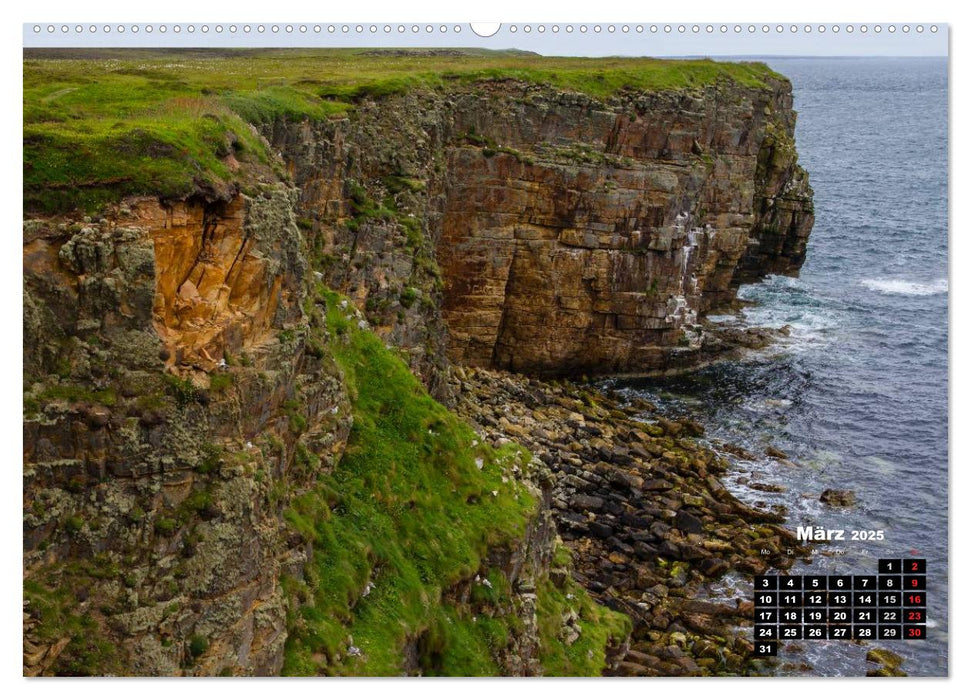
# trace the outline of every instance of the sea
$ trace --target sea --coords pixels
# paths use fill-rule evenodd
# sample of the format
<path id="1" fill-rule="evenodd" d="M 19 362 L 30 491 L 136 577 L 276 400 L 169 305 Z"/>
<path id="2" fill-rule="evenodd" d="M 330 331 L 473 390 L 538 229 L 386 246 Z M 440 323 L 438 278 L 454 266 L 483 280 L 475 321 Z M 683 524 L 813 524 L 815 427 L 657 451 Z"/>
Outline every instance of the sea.
<path id="1" fill-rule="evenodd" d="M 737 314 L 710 318 L 711 322 L 791 328 L 790 336 L 741 360 L 721 362 L 673 379 L 606 379 L 605 387 L 650 400 L 669 413 L 693 417 L 703 423 L 712 446 L 725 441 L 745 447 L 754 458 L 744 459 L 725 453 L 733 465 L 725 483 L 742 501 L 786 513 L 788 527 L 811 526 L 846 531 L 847 541 L 818 546 L 810 562 L 799 562 L 792 573 L 875 574 L 879 558 L 922 558 L 927 560 L 927 638 L 922 641 L 878 641 L 870 643 L 799 641 L 781 647 L 775 672 L 781 675 L 858 676 L 867 672 L 866 651 L 876 647 L 893 650 L 905 659 L 901 668 L 910 676 L 943 676 L 948 674 L 948 509 L 948 64 L 946 58 L 766 58 L 765 62 L 792 81 L 797 120 L 796 141 L 800 163 L 808 171 L 815 194 L 816 221 L 799 277 L 774 276 L 741 288 L 739 296 L 753 304 Z M 752 581 L 732 575 L 709 592 L 714 597 L 750 597 Z M 827 488 L 853 490 L 858 502 L 854 507 L 836 508 L 820 503 L 820 493 Z M 787 462 L 764 456 L 769 445 L 789 455 Z M 853 531 L 880 533 L 879 539 L 849 540 Z"/>

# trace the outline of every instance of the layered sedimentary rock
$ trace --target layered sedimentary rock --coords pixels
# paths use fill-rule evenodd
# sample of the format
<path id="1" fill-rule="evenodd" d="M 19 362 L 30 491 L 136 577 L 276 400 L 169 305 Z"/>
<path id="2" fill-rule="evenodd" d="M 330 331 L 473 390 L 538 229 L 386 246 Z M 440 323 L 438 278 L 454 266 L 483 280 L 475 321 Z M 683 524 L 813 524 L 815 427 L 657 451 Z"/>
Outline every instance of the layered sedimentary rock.
<path id="1" fill-rule="evenodd" d="M 526 103 L 506 115 L 482 108 L 470 126 L 511 150 L 484 159 L 476 148 L 456 148 L 449 153 L 449 187 L 438 254 L 446 281 L 444 313 L 450 334 L 449 353 L 461 363 L 531 372 L 632 371 L 666 368 L 681 348 L 698 349 L 703 341 L 697 325 L 700 315 L 734 299 L 740 260 L 751 250 L 748 277 L 773 272 L 794 272 L 802 262 L 812 221 L 810 192 L 791 148 L 791 114 L 786 94 L 778 87 L 764 92 L 712 87 L 698 94 L 677 93 L 627 99 L 606 106 L 564 95 Z"/>
<path id="2" fill-rule="evenodd" d="M 288 188 L 276 186 L 257 198 L 241 197 L 217 204 L 195 201 L 163 206 L 150 199 L 132 201 L 95 221 L 27 221 L 24 234 L 25 313 L 24 530 L 25 564 L 25 673 L 274 674 L 280 671 L 286 631 L 282 574 L 298 574 L 308 554 L 287 529 L 269 492 L 275 482 L 298 494 L 311 476 L 297 472 L 293 457 L 298 442 L 334 462 L 351 427 L 346 394 L 332 362 L 307 354 L 300 308 L 305 270 Z M 61 649 L 45 634 L 30 634 L 60 616 L 88 626 L 83 644 L 66 629 Z M 297 400 L 308 426 L 299 435 L 291 430 L 287 407 Z M 279 446 L 271 455 L 265 449 L 268 440 Z"/>
<path id="3" fill-rule="evenodd" d="M 793 139 L 794 119 L 788 82 L 779 79 L 759 88 L 728 84 L 600 100 L 506 80 L 470 93 L 406 95 L 367 105 L 349 120 L 320 127 L 276 125 L 267 133 L 287 158 L 302 193 L 300 205 L 325 254 L 335 257 L 327 278 L 368 307 L 394 341 L 430 357 L 443 343 L 456 363 L 542 373 L 653 371 L 687 365 L 705 356 L 709 347 L 701 322 L 706 312 L 730 306 L 739 285 L 770 273 L 794 274 L 802 263 L 813 221 L 812 194 L 805 172 L 797 165 Z M 448 334 L 440 333 L 438 314 L 403 312 L 400 296 L 411 286 L 438 301 L 437 275 L 440 279 L 441 317 Z M 386 204 L 362 218 L 355 196 Z M 420 224 L 423 237 L 403 246 L 409 222 Z M 422 270 L 421 260 L 430 260 L 429 245 L 439 270 Z M 350 178 L 358 189 L 356 196 L 340 185 Z"/>

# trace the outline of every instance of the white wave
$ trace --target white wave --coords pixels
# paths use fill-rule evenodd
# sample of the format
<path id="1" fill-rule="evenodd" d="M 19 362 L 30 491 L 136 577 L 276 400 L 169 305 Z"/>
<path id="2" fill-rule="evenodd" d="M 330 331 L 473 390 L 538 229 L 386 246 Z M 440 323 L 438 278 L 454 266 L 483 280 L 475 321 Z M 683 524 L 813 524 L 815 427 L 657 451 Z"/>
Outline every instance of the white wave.
<path id="1" fill-rule="evenodd" d="M 918 282 L 896 279 L 867 279 L 861 280 L 860 284 L 869 289 L 885 294 L 912 296 L 925 296 L 948 293 L 948 281 L 945 277 L 931 282 Z"/>

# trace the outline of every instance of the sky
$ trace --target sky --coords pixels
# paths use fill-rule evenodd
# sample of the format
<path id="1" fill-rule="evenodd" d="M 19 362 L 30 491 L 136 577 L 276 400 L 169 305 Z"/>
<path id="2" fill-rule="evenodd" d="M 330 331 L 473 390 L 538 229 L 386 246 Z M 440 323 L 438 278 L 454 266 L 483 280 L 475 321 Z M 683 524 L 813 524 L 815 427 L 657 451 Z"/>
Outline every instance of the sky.
<path id="1" fill-rule="evenodd" d="M 470 47 L 500 49 L 516 48 L 548 55 L 606 56 L 613 55 L 680 56 L 948 56 L 949 33 L 947 24 L 811 24 L 662 24 L 609 23 L 503 24 L 493 36 L 479 37 L 468 24 L 419 24 L 207 23 L 177 24 L 23 24 L 23 47 L 379 47 Z"/>

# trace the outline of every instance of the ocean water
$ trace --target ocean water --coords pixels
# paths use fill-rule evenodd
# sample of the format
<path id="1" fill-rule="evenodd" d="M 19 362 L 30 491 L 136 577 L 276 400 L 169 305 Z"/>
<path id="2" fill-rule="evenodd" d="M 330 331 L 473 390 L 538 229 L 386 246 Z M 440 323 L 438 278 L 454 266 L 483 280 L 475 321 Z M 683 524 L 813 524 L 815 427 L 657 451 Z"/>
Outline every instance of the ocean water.
<path id="1" fill-rule="evenodd" d="M 815 193 L 816 221 L 805 264 L 798 278 L 774 277 L 742 289 L 739 295 L 758 304 L 737 316 L 716 321 L 792 328 L 789 338 L 742 361 L 721 363 L 679 378 L 663 380 L 610 380 L 612 387 L 644 396 L 674 413 L 690 414 L 706 424 L 709 440 L 729 440 L 761 456 L 750 461 L 733 458 L 734 470 L 726 482 L 746 502 L 787 509 L 789 526 L 818 525 L 828 529 L 883 530 L 884 539 L 819 547 L 812 561 L 793 570 L 805 573 L 875 573 L 878 558 L 919 556 L 928 560 L 928 638 L 924 641 L 871 643 L 905 656 L 904 670 L 912 676 L 948 674 L 948 434 L 947 61 L 939 58 L 838 59 L 767 59 L 770 66 L 792 79 L 798 120 L 796 138 L 801 164 L 808 170 Z M 802 642 L 780 653 L 780 673 L 819 675 L 863 675 L 867 646 L 844 642 Z M 818 502 L 824 488 L 854 489 L 860 503 L 851 509 L 833 509 Z M 762 456 L 770 444 L 788 453 L 794 466 Z M 782 485 L 787 491 L 778 494 L 759 489 L 760 484 Z M 746 580 L 736 579 L 737 594 L 748 596 Z M 812 665 L 811 672 L 794 669 L 800 662 Z"/>

